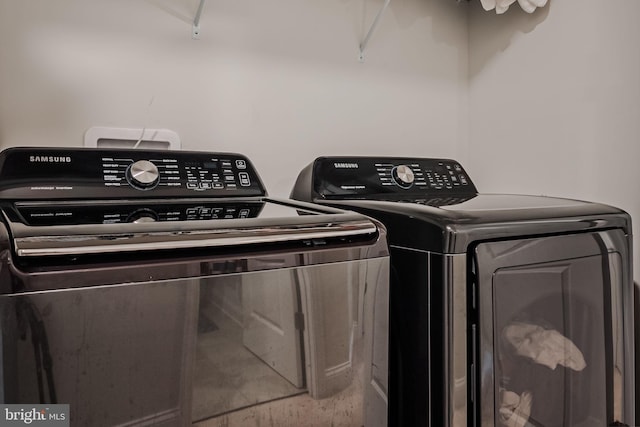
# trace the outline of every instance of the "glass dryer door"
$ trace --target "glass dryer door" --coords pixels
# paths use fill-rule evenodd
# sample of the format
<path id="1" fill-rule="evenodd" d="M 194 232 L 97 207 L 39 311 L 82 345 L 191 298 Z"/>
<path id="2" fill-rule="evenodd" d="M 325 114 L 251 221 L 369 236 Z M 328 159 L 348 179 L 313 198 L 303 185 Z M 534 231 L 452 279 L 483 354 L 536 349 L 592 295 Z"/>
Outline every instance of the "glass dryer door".
<path id="1" fill-rule="evenodd" d="M 599 427 L 629 423 L 629 401 L 632 384 L 625 369 L 630 362 L 628 332 L 624 327 L 623 293 L 629 280 L 627 240 L 621 229 L 604 232 L 482 243 L 475 248 L 476 288 L 472 290 L 473 300 L 471 321 L 473 362 L 471 374 L 479 379 L 477 390 L 473 390 L 475 405 L 472 425 L 504 427 Z"/>

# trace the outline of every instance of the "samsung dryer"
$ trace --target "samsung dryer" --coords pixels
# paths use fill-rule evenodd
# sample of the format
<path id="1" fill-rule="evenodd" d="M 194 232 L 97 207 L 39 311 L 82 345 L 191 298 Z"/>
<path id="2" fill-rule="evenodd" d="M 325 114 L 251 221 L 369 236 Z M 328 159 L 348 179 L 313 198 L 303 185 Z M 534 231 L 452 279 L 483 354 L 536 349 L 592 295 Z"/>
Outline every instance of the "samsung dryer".
<path id="1" fill-rule="evenodd" d="M 320 157 L 300 173 L 291 196 L 296 199 L 355 210 L 380 220 L 387 227 L 391 254 L 389 424 L 395 426 L 470 427 L 518 426 L 569 427 L 596 427 L 634 425 L 634 388 L 631 241 L 631 221 L 628 214 L 611 206 L 574 200 L 537 196 L 479 194 L 468 174 L 458 162 L 446 159 L 410 158 Z"/>

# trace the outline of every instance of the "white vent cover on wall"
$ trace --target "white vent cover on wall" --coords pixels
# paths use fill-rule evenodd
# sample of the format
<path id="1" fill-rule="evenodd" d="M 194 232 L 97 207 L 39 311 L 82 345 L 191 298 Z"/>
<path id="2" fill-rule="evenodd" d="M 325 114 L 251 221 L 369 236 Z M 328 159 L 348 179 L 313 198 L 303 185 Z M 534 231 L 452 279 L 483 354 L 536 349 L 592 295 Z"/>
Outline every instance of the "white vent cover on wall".
<path id="1" fill-rule="evenodd" d="M 86 132 L 84 138 L 84 147 L 111 148 L 127 148 L 158 149 L 177 150 L 181 148 L 181 142 L 179 136 L 176 132 L 166 129 L 126 128 L 96 127 L 91 127 Z"/>

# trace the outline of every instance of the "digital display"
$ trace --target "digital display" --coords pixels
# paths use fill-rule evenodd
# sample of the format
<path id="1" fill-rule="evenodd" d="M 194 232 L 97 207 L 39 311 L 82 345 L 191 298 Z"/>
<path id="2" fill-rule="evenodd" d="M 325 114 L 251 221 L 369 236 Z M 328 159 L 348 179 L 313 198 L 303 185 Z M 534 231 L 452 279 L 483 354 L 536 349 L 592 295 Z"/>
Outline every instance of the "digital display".
<path id="1" fill-rule="evenodd" d="M 218 169 L 218 162 L 204 162 L 203 164 L 203 168 L 208 169 Z"/>
<path id="2" fill-rule="evenodd" d="M 444 166 L 442 165 L 438 165 L 433 168 L 436 172 L 441 173 L 446 173 L 446 170 Z"/>

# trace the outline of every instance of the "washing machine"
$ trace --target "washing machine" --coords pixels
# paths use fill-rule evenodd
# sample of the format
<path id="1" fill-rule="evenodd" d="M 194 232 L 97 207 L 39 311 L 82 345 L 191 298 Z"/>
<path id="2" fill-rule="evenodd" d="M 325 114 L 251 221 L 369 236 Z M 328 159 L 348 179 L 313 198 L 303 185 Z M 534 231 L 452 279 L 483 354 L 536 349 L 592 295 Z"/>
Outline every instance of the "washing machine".
<path id="1" fill-rule="evenodd" d="M 519 426 L 568 427 L 630 426 L 634 424 L 634 381 L 632 255 L 631 220 L 626 212 L 604 204 L 541 196 L 480 194 L 460 162 L 449 159 L 381 157 L 319 157 L 300 172 L 291 195 L 295 199 L 354 210 L 379 220 L 387 226 L 391 257 L 390 326 L 389 426 L 472 427 Z"/>
<path id="2" fill-rule="evenodd" d="M 28 147 L 8 149 L 0 153 L 0 420 L 0 425 L 44 420 L 74 426 L 262 426 L 303 425 L 386 426 L 387 336 L 389 258 L 384 227 L 359 213 L 269 197 L 252 162 L 240 153 Z"/>

